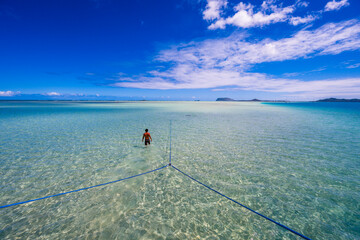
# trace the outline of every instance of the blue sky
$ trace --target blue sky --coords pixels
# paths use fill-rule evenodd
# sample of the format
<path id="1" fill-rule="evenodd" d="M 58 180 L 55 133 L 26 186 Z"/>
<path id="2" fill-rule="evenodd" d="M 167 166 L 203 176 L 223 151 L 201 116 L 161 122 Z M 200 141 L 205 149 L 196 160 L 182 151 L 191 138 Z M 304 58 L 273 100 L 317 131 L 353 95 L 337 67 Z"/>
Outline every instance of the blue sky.
<path id="1" fill-rule="evenodd" d="M 259 1 L 204 0 L 152 1 L 79 0 L 75 1 L 61 0 L 0 0 L 0 99 L 37 99 L 160 100 L 214 100 L 218 97 L 230 97 L 236 99 L 266 99 L 311 100 L 329 97 L 360 98 L 360 2 L 356 0 L 330 0 L 304 1 L 300 0 L 278 1 L 273 0 Z"/>

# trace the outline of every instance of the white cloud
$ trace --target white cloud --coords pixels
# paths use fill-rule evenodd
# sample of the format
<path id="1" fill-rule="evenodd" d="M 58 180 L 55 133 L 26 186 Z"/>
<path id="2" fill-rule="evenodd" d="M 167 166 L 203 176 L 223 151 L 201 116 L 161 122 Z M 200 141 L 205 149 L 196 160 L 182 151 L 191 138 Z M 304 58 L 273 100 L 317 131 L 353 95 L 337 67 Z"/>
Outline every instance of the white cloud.
<path id="1" fill-rule="evenodd" d="M 50 93 L 46 93 L 43 95 L 50 96 L 61 96 L 62 94 L 55 92 L 48 92 Z"/>
<path id="2" fill-rule="evenodd" d="M 208 0 L 206 8 L 204 12 L 203 13 L 203 18 L 206 20 L 212 20 L 220 18 L 221 9 L 227 5 L 227 1 L 225 0 Z"/>
<path id="3" fill-rule="evenodd" d="M 338 92 L 344 93 L 348 93 L 356 94 L 360 95 L 360 78 L 348 78 L 346 79 L 320 80 L 314 81 L 310 81 L 290 80 L 286 80 L 286 84 L 276 88 L 272 89 L 268 89 L 267 91 L 272 92 L 285 92 L 290 93 L 305 92 L 309 93 L 310 92 L 314 94 L 320 94 L 325 92 L 340 93 Z"/>
<path id="4" fill-rule="evenodd" d="M 18 92 L 8 91 L 0 91 L 0 96 L 5 97 L 9 97 L 20 94 L 22 92 L 16 91 Z"/>
<path id="5" fill-rule="evenodd" d="M 282 74 L 283 76 L 288 77 L 293 77 L 309 74 L 316 72 L 320 72 L 325 70 L 328 68 L 324 67 L 319 67 L 321 68 L 317 68 L 309 71 L 297 72 L 286 73 Z"/>
<path id="6" fill-rule="evenodd" d="M 211 23 L 208 28 L 212 30 L 217 29 L 225 29 L 227 25 L 230 25 L 242 28 L 260 27 L 280 22 L 287 22 L 292 25 L 295 26 L 302 24 L 307 24 L 319 18 L 323 12 L 338 10 L 343 7 L 350 5 L 348 0 L 339 0 L 341 1 L 332 0 L 326 4 L 324 10 L 320 10 L 304 16 L 292 16 L 297 9 L 308 7 L 309 2 L 301 1 L 295 1 L 294 4 L 284 7 L 282 3 L 278 4 L 276 0 L 264 0 L 261 5 L 257 7 L 248 2 L 248 4 L 241 2 L 232 9 L 226 9 L 227 1 L 223 0 L 208 0 L 206 8 L 203 13 L 203 18 Z"/>
<path id="7" fill-rule="evenodd" d="M 212 88 L 235 88 L 245 90 L 275 92 L 300 93 L 311 92 L 319 94 L 323 92 L 360 93 L 360 78 L 342 79 L 333 79 L 313 81 L 304 81 L 297 79 L 276 78 L 262 73 L 249 72 L 253 66 L 259 63 L 292 60 L 302 58 L 310 58 L 321 55 L 333 55 L 345 51 L 360 49 L 360 23 L 357 19 L 336 23 L 329 23 L 313 30 L 302 30 L 290 37 L 277 40 L 266 39 L 255 42 L 248 41 L 245 34 L 234 34 L 230 37 L 219 39 L 213 39 L 177 45 L 160 52 L 156 59 L 159 63 L 173 66 L 164 70 L 154 70 L 140 76 L 120 76 L 112 86 L 151 89 L 189 89 Z"/>
<path id="8" fill-rule="evenodd" d="M 304 1 L 297 1 L 292 5 L 284 7 L 282 3 L 278 4 L 276 0 L 264 0 L 261 5 L 257 7 L 248 2 L 248 4 L 241 2 L 232 9 L 227 9 L 227 11 L 223 11 L 227 5 L 227 2 L 222 0 L 208 0 L 208 4 L 203 14 L 203 18 L 211 23 L 208 28 L 212 30 L 217 29 L 225 29 L 227 25 L 230 25 L 243 28 L 261 27 L 267 25 L 280 22 L 288 22 L 292 25 L 306 24 L 317 19 L 320 12 L 311 14 L 306 16 L 293 16 L 292 14 L 299 8 L 304 8 L 308 7 L 309 3 Z"/>
<path id="9" fill-rule="evenodd" d="M 346 67 L 347 68 L 351 69 L 360 67 L 360 63 L 355 63 L 357 64 L 353 64 Z"/>
<path id="10" fill-rule="evenodd" d="M 247 4 L 241 2 L 236 6 L 234 7 L 235 13 L 234 15 L 226 18 L 221 18 L 209 26 L 209 29 L 225 28 L 226 25 L 231 25 L 239 27 L 246 28 L 268 25 L 272 23 L 283 22 L 287 21 L 289 19 L 289 15 L 295 10 L 295 6 L 293 5 L 284 8 L 274 5 L 273 2 L 268 0 L 263 2 L 259 11 L 255 12 L 254 7 L 251 3 Z"/>
<path id="11" fill-rule="evenodd" d="M 343 51 L 360 49 L 360 22 L 356 20 L 350 20 L 345 22 L 325 24 L 321 27 L 314 30 L 302 30 L 290 37 L 277 40 L 265 39 L 258 42 L 248 42 L 244 34 L 234 34 L 230 37 L 213 40 L 214 39 L 197 42 L 192 42 L 175 46 L 170 49 L 162 51 L 156 59 L 163 62 L 170 62 L 178 66 L 184 66 L 188 64 L 195 65 L 200 68 L 213 68 L 246 70 L 249 66 L 258 63 L 289 60 L 304 57 L 311 57 L 315 55 L 337 54 Z"/>
<path id="12" fill-rule="evenodd" d="M 259 84 L 251 86 L 249 90 L 260 91 L 283 93 L 293 93 L 289 96 L 295 96 L 295 94 L 301 95 L 306 94 L 313 96 L 328 95 L 355 95 L 360 96 L 360 78 L 352 78 L 338 79 L 326 80 L 306 81 L 283 79 L 271 79 L 267 78 L 264 85 Z M 243 88 L 238 88 L 218 88 L 211 90 L 214 91 L 244 90 L 247 90 Z"/>
<path id="13" fill-rule="evenodd" d="M 300 24 L 304 24 L 312 22 L 318 18 L 318 16 L 314 15 L 307 15 L 309 16 L 301 17 L 292 17 L 289 19 L 289 23 L 292 25 L 296 26 Z"/>
<path id="14" fill-rule="evenodd" d="M 301 1 L 297 1 L 297 6 L 302 7 L 308 7 L 309 3 L 310 2 Z"/>
<path id="15" fill-rule="evenodd" d="M 161 79 L 156 80 L 153 78 L 142 79 L 142 82 L 134 82 L 121 84 L 122 87 L 149 88 L 150 89 L 181 89 L 204 88 L 214 88 L 213 91 L 226 91 L 233 90 L 256 91 L 293 94 L 289 96 L 305 95 L 312 96 L 339 96 L 350 95 L 360 97 L 360 78 L 330 79 L 325 80 L 307 81 L 288 79 L 271 78 L 265 74 L 253 73 L 248 73 L 244 74 L 233 72 L 227 72 L 203 70 L 204 71 L 193 73 L 190 76 L 182 75 L 180 82 L 168 82 Z M 188 80 L 195 76 L 198 80 L 191 82 Z M 230 86 L 227 88 L 216 88 L 216 87 Z"/>
<path id="16" fill-rule="evenodd" d="M 348 0 L 343 0 L 339 1 L 333 0 L 329 2 L 325 5 L 324 11 L 326 12 L 327 11 L 331 11 L 338 10 L 343 7 L 348 6 L 349 4 Z"/>

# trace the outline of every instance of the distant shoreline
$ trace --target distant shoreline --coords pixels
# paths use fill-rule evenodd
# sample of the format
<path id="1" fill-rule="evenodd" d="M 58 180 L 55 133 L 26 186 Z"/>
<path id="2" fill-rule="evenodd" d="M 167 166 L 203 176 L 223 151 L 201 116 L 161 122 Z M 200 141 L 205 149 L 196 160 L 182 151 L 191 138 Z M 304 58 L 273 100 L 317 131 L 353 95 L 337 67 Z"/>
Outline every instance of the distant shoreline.
<path id="1" fill-rule="evenodd" d="M 315 102 L 360 102 L 360 99 L 342 99 L 332 98 L 329 98 L 325 99 L 318 100 Z"/>
<path id="2" fill-rule="evenodd" d="M 72 100 L 50 99 L 38 99 L 40 100 L 32 99 L 0 99 L 0 102 L 50 102 L 75 103 L 79 102 L 84 103 L 128 103 L 151 102 L 257 102 L 262 103 L 260 102 L 271 103 L 282 103 L 305 102 L 360 102 L 360 99 L 347 99 L 329 98 L 312 101 L 301 101 L 279 100 L 261 100 L 257 99 L 247 100 L 237 100 L 230 98 L 225 97 L 223 98 L 218 98 L 214 101 L 210 100 L 206 101 L 194 100 L 174 100 L 170 101 L 170 100 L 166 101 L 162 100 Z"/>
<path id="3" fill-rule="evenodd" d="M 227 102 L 267 102 L 280 103 L 299 102 L 300 101 L 277 100 L 261 100 L 257 99 L 247 100 L 235 100 L 230 98 L 224 97 L 226 98 L 217 98 L 216 101 Z M 322 99 L 314 101 L 301 101 L 300 102 L 360 102 L 360 99 L 342 99 L 332 98 L 328 98 L 326 99 Z"/>
<path id="4" fill-rule="evenodd" d="M 247 100 L 236 100 L 229 98 L 217 98 L 216 101 L 227 102 L 279 102 L 286 103 L 284 102 L 289 102 L 291 101 L 283 100 L 261 100 L 257 99 Z"/>

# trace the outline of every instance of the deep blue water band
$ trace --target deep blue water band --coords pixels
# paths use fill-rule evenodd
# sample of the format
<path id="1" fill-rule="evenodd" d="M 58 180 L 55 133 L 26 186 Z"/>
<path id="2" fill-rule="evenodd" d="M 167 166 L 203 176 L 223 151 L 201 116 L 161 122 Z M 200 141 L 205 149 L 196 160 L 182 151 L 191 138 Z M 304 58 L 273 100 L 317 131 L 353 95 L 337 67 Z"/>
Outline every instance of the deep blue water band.
<path id="1" fill-rule="evenodd" d="M 300 233 L 299 233 L 292 229 L 270 218 L 248 207 L 225 195 L 214 189 L 199 181 L 187 174 L 183 172 L 177 168 L 175 166 L 171 165 L 174 169 L 198 183 L 218 194 L 239 205 L 256 214 L 268 220 L 297 235 L 305 239 L 310 240 L 312 240 L 311 239 L 307 237 Z"/>
<path id="2" fill-rule="evenodd" d="M 160 170 L 168 166 L 169 165 L 165 165 L 165 166 L 142 173 L 128 177 L 112 181 L 96 185 L 79 189 L 61 193 L 56 194 L 43 197 L 29 200 L 15 203 L 10 204 L 6 205 L 0 206 L 0 208 L 5 208 L 9 207 L 23 204 L 36 201 L 45 199 L 55 197 L 72 193 L 90 189 L 93 188 L 99 187 L 118 182 L 133 178 L 143 175 Z"/>

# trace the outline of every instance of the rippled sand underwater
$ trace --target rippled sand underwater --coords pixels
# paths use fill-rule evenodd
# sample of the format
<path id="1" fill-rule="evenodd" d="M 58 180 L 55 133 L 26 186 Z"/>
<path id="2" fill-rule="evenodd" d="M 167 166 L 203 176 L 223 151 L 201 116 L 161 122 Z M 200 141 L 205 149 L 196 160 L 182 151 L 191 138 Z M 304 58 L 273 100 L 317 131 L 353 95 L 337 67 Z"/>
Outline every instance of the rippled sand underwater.
<path id="1" fill-rule="evenodd" d="M 172 120 L 172 163 L 183 171 L 247 206 L 284 224 L 313 239 L 360 239 L 360 170 L 360 114 L 359 105 L 343 106 L 281 104 L 201 102 L 73 103 L 59 102 L 0 102 L 0 205 L 36 198 L 98 184 L 145 172 L 167 164 L 169 157 L 169 124 Z M 17 206 L 0 209 L 0 239 L 225 239 L 299 239 L 295 235 L 233 203 L 185 177 L 170 167 L 159 171 L 106 186 Z M 150 147 L 144 147 L 140 139 L 146 127 L 154 139 Z"/>

